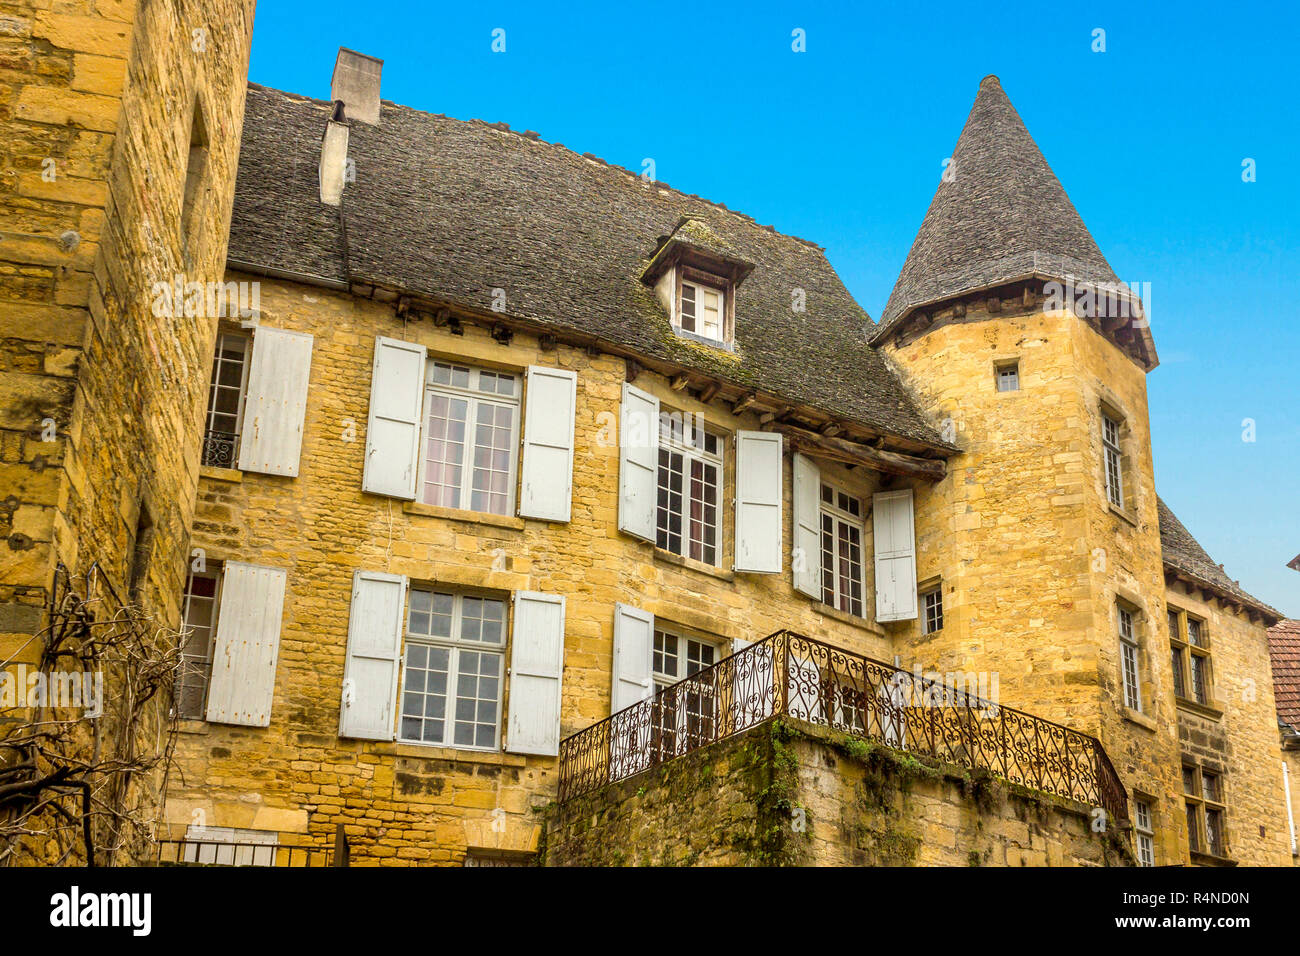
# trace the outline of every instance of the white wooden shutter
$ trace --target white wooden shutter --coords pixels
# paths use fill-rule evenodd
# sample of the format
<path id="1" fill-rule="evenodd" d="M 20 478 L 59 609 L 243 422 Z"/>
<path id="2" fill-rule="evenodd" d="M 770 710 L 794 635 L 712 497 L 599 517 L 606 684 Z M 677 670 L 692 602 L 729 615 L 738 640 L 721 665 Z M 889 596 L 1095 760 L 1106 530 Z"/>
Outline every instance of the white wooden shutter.
<path id="1" fill-rule="evenodd" d="M 520 515 L 550 521 L 569 522 L 571 514 L 576 388 L 576 372 L 530 365 L 527 372 L 526 411 L 522 447 Z"/>
<path id="2" fill-rule="evenodd" d="M 223 567 L 222 588 L 207 705 L 206 717 L 209 722 L 265 727 L 269 725 L 274 691 L 275 675 L 286 585 L 285 570 L 227 561 Z"/>
<path id="3" fill-rule="evenodd" d="M 651 542 L 656 540 L 657 476 L 660 402 L 656 397 L 625 383 L 622 392 L 620 431 L 619 509 L 618 524 L 619 530 Z"/>
<path id="4" fill-rule="evenodd" d="M 653 646 L 654 616 L 640 609 L 618 602 L 615 608 L 611 703 L 611 713 L 617 712 L 653 695 Z"/>
<path id="5" fill-rule="evenodd" d="M 735 558 L 734 569 L 739 572 L 780 573 L 782 566 L 782 505 L 783 439 L 779 433 L 746 431 L 739 431 L 736 436 Z"/>
<path id="6" fill-rule="evenodd" d="M 883 622 L 917 618 L 917 609 L 913 493 L 911 488 L 877 493 L 873 499 L 873 523 L 875 558 L 876 620 Z"/>
<path id="7" fill-rule="evenodd" d="M 359 570 L 354 575 L 350 612 L 348 643 L 342 690 L 339 737 L 362 739 L 391 740 L 395 737 L 394 714 L 400 665 L 407 578 L 400 575 Z"/>
<path id="8" fill-rule="evenodd" d="M 793 457 L 793 479 L 792 502 L 793 519 L 792 552 L 793 583 L 796 590 L 821 601 L 823 595 L 821 561 L 822 557 L 821 540 L 820 470 L 811 460 L 797 452 Z"/>
<path id="9" fill-rule="evenodd" d="M 362 489 L 371 493 L 409 500 L 416 498 L 416 488 L 426 352 L 424 346 L 396 339 L 376 337 Z"/>
<path id="10" fill-rule="evenodd" d="M 564 649 L 565 600 L 563 596 L 533 592 L 515 592 L 509 694 L 509 712 L 507 748 L 509 752 L 555 756 L 559 749 L 561 692 Z"/>
<path id="11" fill-rule="evenodd" d="M 259 326 L 254 335 L 248 380 L 238 466 L 243 471 L 289 476 L 298 476 L 312 353 L 313 338 L 310 334 Z"/>

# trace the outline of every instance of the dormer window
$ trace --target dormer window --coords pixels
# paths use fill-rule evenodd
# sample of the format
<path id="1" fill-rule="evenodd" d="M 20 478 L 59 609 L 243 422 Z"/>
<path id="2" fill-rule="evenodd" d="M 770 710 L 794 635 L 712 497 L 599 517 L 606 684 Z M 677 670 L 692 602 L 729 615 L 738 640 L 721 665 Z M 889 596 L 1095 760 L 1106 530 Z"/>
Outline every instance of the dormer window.
<path id="1" fill-rule="evenodd" d="M 687 217 L 678 222 L 671 235 L 662 238 L 641 278 L 650 287 L 669 318 L 673 331 L 678 337 L 729 351 L 735 350 L 736 290 L 753 268 L 753 263 L 737 257 L 730 241 L 715 232 L 702 219 Z"/>
<path id="2" fill-rule="evenodd" d="M 722 289 L 683 279 L 681 283 L 677 325 L 684 331 L 723 343 L 727 342 L 726 327 L 726 292 Z"/>

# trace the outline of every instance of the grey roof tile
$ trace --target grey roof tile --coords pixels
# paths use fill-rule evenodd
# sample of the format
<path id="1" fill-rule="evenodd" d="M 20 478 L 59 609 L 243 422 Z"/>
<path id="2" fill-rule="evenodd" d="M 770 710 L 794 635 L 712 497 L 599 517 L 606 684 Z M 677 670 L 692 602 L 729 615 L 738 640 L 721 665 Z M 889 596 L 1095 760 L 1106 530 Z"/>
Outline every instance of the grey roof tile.
<path id="1" fill-rule="evenodd" d="M 894 372 L 868 340 L 876 325 L 845 288 L 821 249 L 717 205 L 564 148 L 478 121 L 461 121 L 383 102 L 380 125 L 352 124 L 349 154 L 356 166 L 356 180 L 345 188 L 346 260 L 339 211 L 318 202 L 317 161 L 330 105 L 250 83 L 230 239 L 231 265 L 247 264 L 336 281 L 363 281 L 473 309 L 488 310 L 496 287 L 505 290 L 507 316 L 592 335 L 644 355 L 675 363 L 885 432 L 941 447 L 944 443 Z M 755 266 L 736 292 L 735 352 L 709 348 L 673 334 L 668 317 L 640 278 L 660 243 L 688 216 L 732 256 Z M 806 293 L 806 312 L 790 308 L 796 287 Z"/>

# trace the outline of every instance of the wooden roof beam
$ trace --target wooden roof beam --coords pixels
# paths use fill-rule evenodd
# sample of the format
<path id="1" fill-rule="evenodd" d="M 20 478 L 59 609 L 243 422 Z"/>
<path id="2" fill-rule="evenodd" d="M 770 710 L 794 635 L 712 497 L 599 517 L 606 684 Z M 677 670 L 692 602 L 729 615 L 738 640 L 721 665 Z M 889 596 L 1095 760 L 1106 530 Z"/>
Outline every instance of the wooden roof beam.
<path id="1" fill-rule="evenodd" d="M 860 465 L 883 473 L 912 477 L 920 477 L 935 481 L 941 480 L 946 475 L 946 463 L 940 460 L 927 459 L 879 449 L 811 431 L 797 426 L 774 422 L 768 429 L 781 433 L 795 449 L 812 455 L 845 464 Z"/>

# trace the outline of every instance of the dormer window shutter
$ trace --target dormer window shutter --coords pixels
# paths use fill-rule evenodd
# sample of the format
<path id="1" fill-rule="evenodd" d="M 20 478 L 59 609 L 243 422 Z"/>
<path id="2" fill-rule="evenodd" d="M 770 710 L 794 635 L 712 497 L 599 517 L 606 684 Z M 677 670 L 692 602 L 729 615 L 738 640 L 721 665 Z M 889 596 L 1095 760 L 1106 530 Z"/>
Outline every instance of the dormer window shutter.
<path id="1" fill-rule="evenodd" d="M 620 448 L 618 530 L 653 543 L 656 539 L 657 476 L 660 403 L 658 398 L 629 384 L 623 383 L 619 438 Z"/>
<path id="2" fill-rule="evenodd" d="M 910 488 L 879 493 L 873 496 L 873 520 L 876 590 L 876 619 L 880 622 L 915 619 L 917 615 L 917 602 L 913 492 Z"/>

